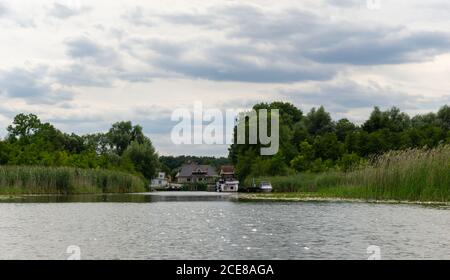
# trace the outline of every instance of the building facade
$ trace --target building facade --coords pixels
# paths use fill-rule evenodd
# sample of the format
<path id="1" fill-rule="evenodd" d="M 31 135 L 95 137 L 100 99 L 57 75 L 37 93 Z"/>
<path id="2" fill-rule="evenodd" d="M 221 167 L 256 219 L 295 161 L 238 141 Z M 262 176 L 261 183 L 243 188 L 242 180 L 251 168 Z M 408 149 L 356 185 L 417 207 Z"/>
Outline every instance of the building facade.
<path id="1" fill-rule="evenodd" d="M 214 167 L 209 165 L 201 165 L 194 163 L 183 164 L 180 170 L 176 177 L 178 184 L 200 183 L 213 184 L 219 176 L 218 175 Z"/>

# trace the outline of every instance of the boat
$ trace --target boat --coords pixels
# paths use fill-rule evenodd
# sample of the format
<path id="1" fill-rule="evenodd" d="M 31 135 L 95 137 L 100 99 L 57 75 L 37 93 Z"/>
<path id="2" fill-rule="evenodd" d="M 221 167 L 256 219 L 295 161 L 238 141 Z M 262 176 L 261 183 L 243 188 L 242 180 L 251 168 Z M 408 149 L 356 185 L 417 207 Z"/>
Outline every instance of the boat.
<path id="1" fill-rule="evenodd" d="M 259 190 L 262 192 L 272 192 L 273 188 L 270 182 L 262 181 L 264 182 L 261 182 L 259 186 Z"/>
<path id="2" fill-rule="evenodd" d="M 216 191 L 219 192 L 238 192 L 239 186 L 239 181 L 234 179 L 230 179 L 226 180 L 220 179 L 216 184 Z"/>

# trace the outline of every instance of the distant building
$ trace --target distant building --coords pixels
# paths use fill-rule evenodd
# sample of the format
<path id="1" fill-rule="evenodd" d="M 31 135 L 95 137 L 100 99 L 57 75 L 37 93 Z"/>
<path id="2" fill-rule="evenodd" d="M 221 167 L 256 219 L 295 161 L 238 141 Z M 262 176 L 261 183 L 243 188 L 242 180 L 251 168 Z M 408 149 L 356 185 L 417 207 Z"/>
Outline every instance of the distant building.
<path id="1" fill-rule="evenodd" d="M 215 182 L 218 177 L 218 175 L 214 167 L 209 165 L 201 165 L 194 163 L 183 164 L 180 170 L 176 177 L 177 179 L 177 183 L 181 184 L 192 183 L 202 183 L 211 184 L 215 183 Z"/>
<path id="2" fill-rule="evenodd" d="M 228 165 L 223 165 L 225 166 L 221 166 L 219 174 L 221 178 L 221 179 L 226 180 L 230 180 L 235 178 L 235 173 L 234 166 Z"/>
<path id="3" fill-rule="evenodd" d="M 158 178 L 152 179 L 151 183 L 151 187 L 158 188 L 163 188 L 168 186 L 168 179 L 166 177 L 164 172 L 159 172 L 157 177 Z"/>

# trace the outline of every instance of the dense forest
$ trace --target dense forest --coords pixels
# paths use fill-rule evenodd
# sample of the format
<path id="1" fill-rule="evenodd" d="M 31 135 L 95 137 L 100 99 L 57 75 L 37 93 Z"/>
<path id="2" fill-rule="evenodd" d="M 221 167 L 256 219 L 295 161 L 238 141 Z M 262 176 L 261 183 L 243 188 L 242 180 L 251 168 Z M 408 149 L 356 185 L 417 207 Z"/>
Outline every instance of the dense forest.
<path id="1" fill-rule="evenodd" d="M 236 170 L 241 180 L 249 177 L 293 175 L 298 172 L 305 172 L 346 171 L 376 156 L 392 150 L 403 150 L 411 148 L 432 148 L 444 143 L 450 143 L 450 107 L 445 105 L 436 113 L 430 113 L 411 117 L 394 107 L 385 111 L 375 107 L 370 116 L 362 125 L 354 124 L 347 119 L 333 120 L 330 115 L 323 107 L 311 109 L 306 115 L 299 109 L 290 103 L 276 102 L 269 104 L 263 103 L 255 105 L 252 109 L 280 109 L 280 150 L 275 156 L 260 156 L 260 145 L 231 145 L 229 152 L 230 159 L 236 166 Z"/>
<path id="2" fill-rule="evenodd" d="M 144 135 L 141 127 L 130 122 L 120 122 L 113 124 L 107 133 L 90 134 L 81 136 L 74 134 L 67 134 L 62 132 L 49 123 L 44 123 L 35 115 L 18 114 L 14 119 L 12 124 L 7 128 L 8 134 L 6 138 L 0 142 L 0 165 L 25 166 L 72 167 L 87 169 L 102 169 L 120 171 L 137 175 L 148 180 L 152 178 L 159 167 L 158 156 L 149 138 Z"/>

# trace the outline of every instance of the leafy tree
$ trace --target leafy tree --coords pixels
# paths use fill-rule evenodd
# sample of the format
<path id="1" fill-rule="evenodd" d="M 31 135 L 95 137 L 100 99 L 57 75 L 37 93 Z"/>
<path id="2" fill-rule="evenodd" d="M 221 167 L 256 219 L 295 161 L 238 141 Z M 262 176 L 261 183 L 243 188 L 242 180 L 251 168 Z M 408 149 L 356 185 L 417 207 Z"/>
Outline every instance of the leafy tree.
<path id="1" fill-rule="evenodd" d="M 305 119 L 304 119 L 306 127 L 308 131 L 311 135 L 321 135 L 323 134 L 332 132 L 334 129 L 334 124 L 329 113 L 325 111 L 324 107 L 322 106 L 318 108 L 320 109 L 312 108 L 311 110 L 307 115 Z"/>
<path id="2" fill-rule="evenodd" d="M 316 158 L 328 159 L 334 161 L 340 158 L 344 152 L 344 144 L 338 141 L 336 134 L 332 133 L 328 133 L 322 136 L 317 136 L 314 141 L 313 146 L 315 153 Z"/>
<path id="3" fill-rule="evenodd" d="M 378 108 L 380 107 L 375 107 L 370 116 L 368 120 L 363 124 L 362 128 L 366 131 L 370 133 L 386 127 L 386 117 L 384 113 Z"/>
<path id="4" fill-rule="evenodd" d="M 314 150 L 313 146 L 308 143 L 307 141 L 303 141 L 299 146 L 299 153 L 290 163 L 291 167 L 298 171 L 305 171 L 309 169 L 314 158 Z"/>
<path id="5" fill-rule="evenodd" d="M 7 128 L 8 136 L 6 141 L 0 141 L 0 164 L 21 165 L 64 166 L 70 166 L 82 168 L 101 168 L 142 174 L 149 179 L 153 176 L 158 165 L 158 157 L 149 139 L 145 137 L 140 126 L 132 126 L 130 122 L 122 122 L 114 124 L 109 132 L 81 136 L 74 134 L 64 134 L 49 123 L 44 123 L 35 115 L 18 114 L 14 119 L 12 124 Z M 122 150 L 127 151 L 126 156 L 124 155 Z"/>
<path id="6" fill-rule="evenodd" d="M 137 171 L 144 175 L 145 178 L 150 179 L 154 178 L 154 176 L 158 167 L 158 156 L 155 151 L 155 150 L 150 141 L 148 141 L 141 143 L 134 141 L 128 147 L 124 153 L 124 158 L 128 158 L 134 165 Z"/>
<path id="7" fill-rule="evenodd" d="M 0 165 L 3 165 L 8 163 L 9 157 L 9 147 L 8 143 L 0 140 Z"/>
<path id="8" fill-rule="evenodd" d="M 434 126 L 438 124 L 437 117 L 435 113 L 429 113 L 427 114 L 414 116 L 411 120 L 411 124 L 413 128 L 417 128 L 419 129 L 428 126 Z"/>
<path id="9" fill-rule="evenodd" d="M 41 127 L 42 123 L 36 115 L 32 114 L 18 114 L 14 119 L 12 124 L 7 129 L 10 141 L 12 141 L 30 136 L 37 132 Z"/>
<path id="10" fill-rule="evenodd" d="M 135 141 L 140 144 L 142 144 L 145 142 L 146 138 L 143 133 L 141 126 L 137 125 L 138 126 L 133 126 L 131 122 L 127 121 L 128 122 L 118 122 L 113 124 L 107 135 L 109 142 L 110 146 L 118 153 L 116 154 L 122 155 L 123 153 L 133 141 Z"/>
<path id="11" fill-rule="evenodd" d="M 446 105 L 445 105 L 438 111 L 437 115 L 437 119 L 442 128 L 447 129 L 445 130 L 450 130 L 450 106 Z"/>
<path id="12" fill-rule="evenodd" d="M 336 124 L 336 135 L 339 141 L 344 142 L 347 136 L 357 130 L 357 128 L 355 124 L 351 123 L 348 119 L 344 118 L 345 119 L 340 119 Z"/>

